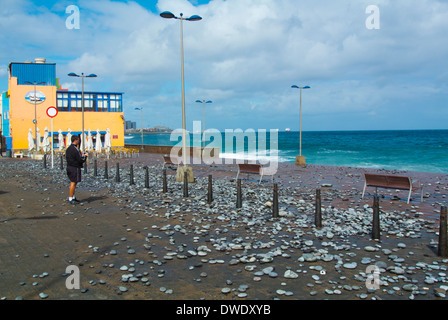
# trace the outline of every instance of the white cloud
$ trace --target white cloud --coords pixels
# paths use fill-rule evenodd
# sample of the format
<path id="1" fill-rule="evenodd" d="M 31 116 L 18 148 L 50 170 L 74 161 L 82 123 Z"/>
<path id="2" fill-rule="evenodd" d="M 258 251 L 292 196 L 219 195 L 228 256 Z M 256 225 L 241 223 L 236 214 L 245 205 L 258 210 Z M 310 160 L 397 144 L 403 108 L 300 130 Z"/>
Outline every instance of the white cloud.
<path id="1" fill-rule="evenodd" d="M 385 110 L 398 113 L 397 105 L 408 104 L 411 111 L 403 116 L 423 116 L 416 102 L 416 86 L 422 99 L 431 97 L 434 104 L 441 104 L 448 88 L 446 75 L 448 47 L 443 41 L 448 31 L 448 4 L 438 0 L 407 1 L 377 0 L 377 4 L 381 11 L 381 30 L 369 30 L 365 27 L 366 7 L 372 3 L 367 0 L 316 1 L 278 0 L 214 0 L 207 4 L 197 6 L 186 0 L 159 0 L 156 7 L 161 11 L 171 11 L 178 16 L 182 12 L 187 17 L 197 13 L 204 18 L 198 22 L 184 22 L 185 76 L 187 84 L 187 102 L 192 118 L 201 114 L 193 104 L 196 99 L 210 99 L 215 102 L 210 109 L 211 125 L 221 128 L 234 124 L 234 119 L 238 119 L 240 127 L 270 126 L 273 112 L 279 126 L 295 128 L 290 119 L 297 114 L 297 93 L 290 88 L 291 84 L 311 85 L 312 89 L 305 94 L 308 106 L 305 112 L 314 117 L 322 116 L 323 121 L 314 130 L 325 130 L 325 116 L 339 114 L 379 114 Z M 4 31 L 0 37 L 3 49 L 0 54 L 0 63 L 4 64 L 21 59 L 26 60 L 41 56 L 56 60 L 62 84 L 73 82 L 64 75 L 70 72 L 96 73 L 100 77 L 94 82 L 89 82 L 88 87 L 100 90 L 120 91 L 125 93 L 125 106 L 129 107 L 129 116 L 138 119 L 139 113 L 133 111 L 134 107 L 145 105 L 145 110 L 153 108 L 154 121 L 166 121 L 175 127 L 179 120 L 177 116 L 180 100 L 180 34 L 179 21 L 164 19 L 135 2 L 123 2 L 104 0 L 78 1 L 80 9 L 81 30 L 66 30 L 65 25 L 66 14 L 51 10 L 65 10 L 60 4 L 47 8 L 24 1 L 8 1 L 0 17 L 0 25 Z M 358 123 L 360 129 L 367 125 L 368 116 L 365 123 Z M 226 122 L 226 115 L 233 121 Z"/>

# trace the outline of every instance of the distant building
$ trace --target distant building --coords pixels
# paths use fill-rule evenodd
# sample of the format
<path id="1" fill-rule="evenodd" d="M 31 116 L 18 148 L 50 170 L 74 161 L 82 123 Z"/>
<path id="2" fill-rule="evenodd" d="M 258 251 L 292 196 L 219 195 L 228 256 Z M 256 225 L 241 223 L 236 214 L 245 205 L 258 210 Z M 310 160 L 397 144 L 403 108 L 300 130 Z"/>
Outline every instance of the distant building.
<path id="1" fill-rule="evenodd" d="M 11 62 L 8 69 L 9 77 L 9 84 L 8 91 L 3 93 L 1 97 L 2 103 L 2 123 L 3 135 L 7 137 L 7 149 L 23 150 L 28 149 L 28 135 L 30 128 L 35 139 L 35 126 L 34 122 L 36 109 L 37 127 L 43 137 L 45 128 L 51 129 L 51 120 L 45 112 L 50 106 L 54 106 L 59 110 L 58 114 L 54 119 L 53 135 L 57 140 L 59 128 L 66 135 L 69 128 L 74 136 L 82 133 L 82 92 L 62 89 L 59 84 L 59 80 L 56 76 L 56 63 L 46 63 L 45 59 L 36 59 L 34 63 L 30 62 L 20 63 Z M 124 119 L 122 93 L 112 92 L 84 92 L 84 130 L 86 134 L 90 128 L 92 135 L 97 135 L 97 128 L 104 136 L 108 128 L 112 136 L 112 147 L 124 147 Z"/>
<path id="2" fill-rule="evenodd" d="M 125 124 L 125 129 L 128 130 L 137 129 L 137 125 L 136 122 L 128 121 L 126 121 Z"/>
<path id="3" fill-rule="evenodd" d="M 167 127 L 163 126 L 156 126 L 155 128 L 154 126 L 154 131 L 158 132 L 162 132 L 171 131 L 171 129 Z"/>

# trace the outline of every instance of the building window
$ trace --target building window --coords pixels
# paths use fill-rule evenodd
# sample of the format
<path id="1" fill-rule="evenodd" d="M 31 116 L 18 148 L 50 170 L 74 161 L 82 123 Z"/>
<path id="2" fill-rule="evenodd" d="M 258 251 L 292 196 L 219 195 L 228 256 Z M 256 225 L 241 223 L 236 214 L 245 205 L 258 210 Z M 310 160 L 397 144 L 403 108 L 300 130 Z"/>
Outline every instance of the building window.
<path id="1" fill-rule="evenodd" d="M 90 93 L 84 93 L 84 111 L 89 112 L 122 112 L 122 94 Z M 80 112 L 82 111 L 82 93 L 72 92 L 68 93 L 62 92 L 57 92 L 57 107 L 59 111 Z"/>

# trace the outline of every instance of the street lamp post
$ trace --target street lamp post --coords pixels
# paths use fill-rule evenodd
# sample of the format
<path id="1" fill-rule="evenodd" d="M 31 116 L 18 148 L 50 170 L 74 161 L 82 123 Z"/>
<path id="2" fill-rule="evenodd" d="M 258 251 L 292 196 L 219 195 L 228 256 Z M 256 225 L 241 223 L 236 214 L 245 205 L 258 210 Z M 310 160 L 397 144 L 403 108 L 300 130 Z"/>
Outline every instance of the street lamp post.
<path id="1" fill-rule="evenodd" d="M 184 61 L 183 38 L 183 20 L 190 21 L 199 21 L 203 18 L 197 15 L 194 15 L 189 18 L 184 18 L 181 12 L 180 17 L 176 17 L 172 12 L 166 11 L 160 14 L 161 18 L 171 19 L 175 19 L 180 20 L 181 45 L 181 71 L 182 93 L 182 114 L 183 136 L 183 148 L 182 152 L 183 156 L 183 166 L 187 168 L 187 164 L 186 131 L 185 105 L 185 91 L 184 70 Z M 179 180 L 183 181 L 183 175 L 178 177 L 178 181 Z"/>
<path id="2" fill-rule="evenodd" d="M 293 85 L 292 88 L 299 89 L 300 89 L 300 134 L 300 140 L 299 155 L 300 156 L 296 157 L 296 164 L 304 166 L 306 163 L 305 158 L 306 157 L 302 156 L 302 89 L 310 89 L 310 87 L 308 86 L 301 87 L 296 85 Z"/>
<path id="3" fill-rule="evenodd" d="M 26 84 L 34 85 L 34 102 L 35 116 L 33 121 L 35 125 L 35 143 L 34 154 L 36 157 L 37 151 L 37 111 L 37 91 L 36 89 L 37 85 L 42 85 L 46 84 L 46 82 L 42 82 L 38 83 L 35 81 L 33 83 L 27 81 Z"/>
<path id="4" fill-rule="evenodd" d="M 203 105 L 203 126 L 202 124 L 203 130 L 202 128 L 203 149 L 205 149 L 205 104 L 209 104 L 213 102 L 212 101 L 200 100 L 195 101 L 198 103 L 202 103 Z"/>
<path id="5" fill-rule="evenodd" d="M 74 77 L 78 77 L 82 78 L 82 140 L 81 138 L 82 144 L 82 152 L 85 152 L 85 141 L 84 122 L 84 78 L 94 78 L 98 76 L 94 74 L 86 75 L 83 74 L 85 73 L 81 73 L 81 75 L 78 75 L 74 73 L 69 73 L 68 76 Z"/>
<path id="6" fill-rule="evenodd" d="M 143 139 L 143 115 L 142 111 L 143 109 L 142 107 L 140 108 L 135 108 L 135 110 L 140 110 L 141 112 L 141 150 L 143 151 L 144 149 L 143 144 L 144 146 Z"/>

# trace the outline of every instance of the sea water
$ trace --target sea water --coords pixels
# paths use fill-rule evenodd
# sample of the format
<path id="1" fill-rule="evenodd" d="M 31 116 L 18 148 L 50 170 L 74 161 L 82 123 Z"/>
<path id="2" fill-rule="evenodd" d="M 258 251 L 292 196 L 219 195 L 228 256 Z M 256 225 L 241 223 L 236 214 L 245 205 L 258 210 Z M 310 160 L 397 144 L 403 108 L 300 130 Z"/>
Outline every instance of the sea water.
<path id="1" fill-rule="evenodd" d="M 448 173 L 448 130 L 412 130 L 408 131 L 345 131 L 323 132 L 302 132 L 302 153 L 308 164 L 400 170 L 442 173 Z M 295 162 L 295 158 L 299 154 L 300 136 L 299 132 L 285 132 L 281 131 L 274 133 L 267 131 L 265 144 L 258 133 L 250 134 L 246 132 L 238 133 L 244 137 L 244 148 L 236 142 L 236 138 L 226 140 L 225 132 L 221 133 L 223 143 L 220 152 L 220 157 L 231 159 L 245 159 L 250 160 L 271 158 L 283 162 Z M 181 145 L 181 141 L 178 136 L 173 139 L 169 135 L 144 135 L 144 145 Z M 141 135 L 127 135 L 125 144 L 141 144 Z M 191 146 L 201 144 L 196 135 L 190 134 Z M 254 138 L 257 142 L 254 150 Z M 207 139 L 206 146 L 211 142 Z M 271 142 L 271 138 L 278 140 Z"/>

